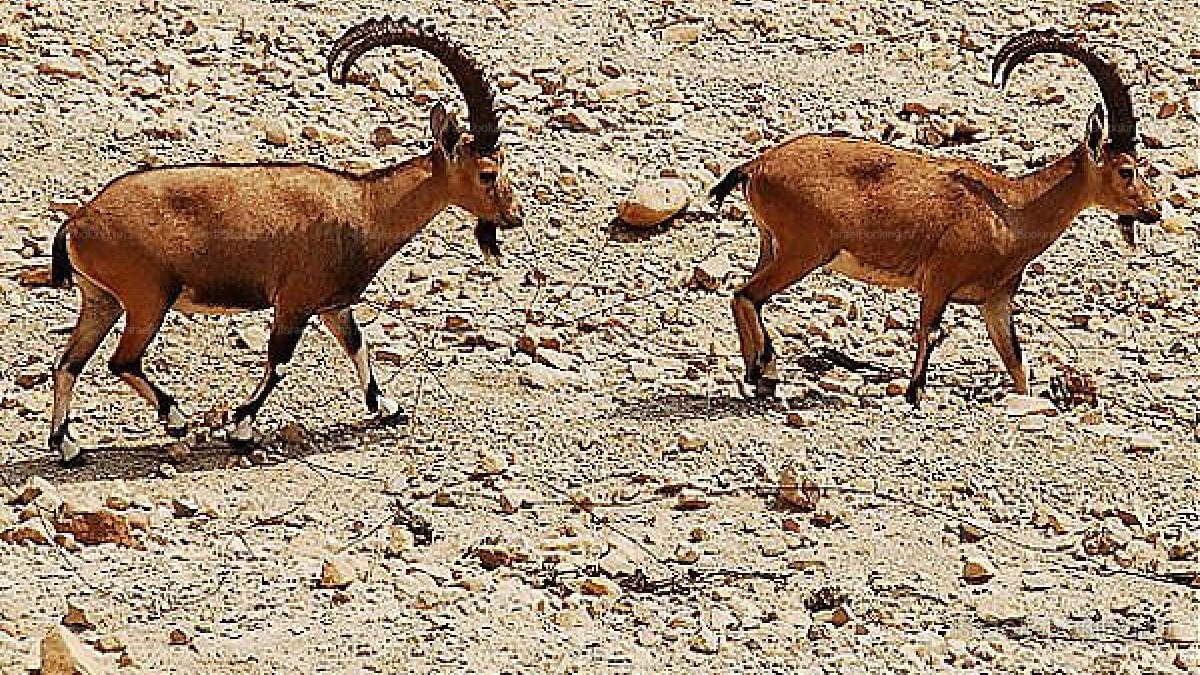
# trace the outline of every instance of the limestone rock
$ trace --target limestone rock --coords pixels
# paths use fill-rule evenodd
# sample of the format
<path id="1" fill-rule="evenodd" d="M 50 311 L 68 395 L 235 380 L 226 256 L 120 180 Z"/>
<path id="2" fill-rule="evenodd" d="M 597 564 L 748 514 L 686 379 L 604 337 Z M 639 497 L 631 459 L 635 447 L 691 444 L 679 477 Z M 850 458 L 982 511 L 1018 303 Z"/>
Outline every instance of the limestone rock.
<path id="1" fill-rule="evenodd" d="M 706 260 L 697 265 L 693 273 L 693 285 L 698 288 L 711 291 L 719 289 L 725 280 L 733 271 L 732 265 L 728 257 L 723 255 L 717 255 Z"/>
<path id="2" fill-rule="evenodd" d="M 111 668 L 105 665 L 100 654 L 85 644 L 65 627 L 55 625 L 41 641 L 41 675 L 101 675 L 113 672 Z"/>
<path id="3" fill-rule="evenodd" d="M 38 73 L 45 75 L 56 76 L 75 79 L 84 77 L 85 69 L 83 62 L 74 57 L 51 57 L 40 60 L 36 67 Z"/>
<path id="4" fill-rule="evenodd" d="M 618 214 L 623 222 L 633 227 L 644 228 L 656 227 L 676 216 L 687 208 L 691 199 L 690 189 L 684 180 L 676 178 L 664 178 L 639 183 L 619 207 Z"/>
<path id="5" fill-rule="evenodd" d="M 1002 402 L 1008 415 L 1014 417 L 1020 417 L 1030 415 L 1042 415 L 1053 416 L 1059 414 L 1052 401 L 1039 397 L 1014 394 L 1008 394 Z"/>
<path id="6" fill-rule="evenodd" d="M 993 578 L 996 574 L 996 570 L 992 562 L 987 558 L 980 554 L 968 556 L 964 562 L 961 574 L 962 579 L 968 583 L 973 584 L 980 584 L 985 583 Z"/>
<path id="7" fill-rule="evenodd" d="M 707 508 L 711 504 L 706 495 L 703 491 L 692 488 L 685 488 L 678 494 L 676 507 L 681 510 L 695 510 Z"/>
<path id="8" fill-rule="evenodd" d="M 663 28 L 662 37 L 665 42 L 677 44 L 690 44 L 698 42 L 702 33 L 702 26 L 697 24 L 677 24 Z"/>
<path id="9" fill-rule="evenodd" d="M 328 589 L 343 589 L 349 586 L 355 581 L 356 573 L 349 561 L 341 558 L 328 558 L 323 561 L 319 580 L 318 587 Z"/>

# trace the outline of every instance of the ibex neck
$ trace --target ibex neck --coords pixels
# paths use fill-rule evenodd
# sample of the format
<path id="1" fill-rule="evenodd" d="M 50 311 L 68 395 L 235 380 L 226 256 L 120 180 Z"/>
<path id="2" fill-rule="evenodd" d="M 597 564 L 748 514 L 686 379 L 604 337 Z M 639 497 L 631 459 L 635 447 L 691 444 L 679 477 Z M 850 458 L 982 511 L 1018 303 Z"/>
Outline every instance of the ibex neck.
<path id="1" fill-rule="evenodd" d="M 1060 236 L 1079 213 L 1091 203 L 1084 154 L 1086 150 L 1081 147 L 1061 158 L 1046 168 L 1018 179 L 1016 183 L 1022 197 L 1018 220 L 1018 227 L 1044 248 Z"/>
<path id="2" fill-rule="evenodd" d="M 374 248 L 385 260 L 411 238 L 448 205 L 444 181 L 434 172 L 432 159 L 427 155 L 415 158 L 407 162 L 376 171 L 364 177 L 365 184 L 364 191 L 368 215 L 373 231 Z"/>

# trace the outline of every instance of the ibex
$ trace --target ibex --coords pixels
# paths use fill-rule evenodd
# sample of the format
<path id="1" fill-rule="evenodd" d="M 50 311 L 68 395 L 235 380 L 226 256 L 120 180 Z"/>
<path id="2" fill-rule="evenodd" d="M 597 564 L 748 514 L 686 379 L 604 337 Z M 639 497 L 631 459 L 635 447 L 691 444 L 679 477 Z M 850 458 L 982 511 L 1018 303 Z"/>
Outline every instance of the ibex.
<path id="1" fill-rule="evenodd" d="M 463 50 L 418 21 L 385 17 L 350 28 L 333 46 L 326 70 L 333 81 L 343 85 L 354 62 L 369 50 L 386 45 L 403 45 L 426 51 L 445 65 L 467 101 L 469 130 L 463 130 L 441 103 L 431 109 L 432 150 L 423 156 L 362 175 L 301 163 L 207 164 L 166 167 L 128 173 L 111 182 L 57 231 L 52 250 L 52 281 L 62 287 L 73 277 L 82 294 L 78 322 L 54 371 L 54 399 L 49 447 L 68 465 L 84 457 L 68 430 L 69 403 L 77 376 L 122 314 L 127 322 L 108 367 L 155 407 L 169 434 L 183 435 L 187 419 L 173 398 L 144 374 L 141 359 L 171 308 L 186 312 L 221 313 L 274 309 L 265 373 L 252 397 L 233 411 L 231 441 L 253 439 L 253 418 L 282 377 L 280 367 L 288 362 L 310 318 L 318 315 L 351 358 L 369 411 L 390 417 L 400 410 L 397 402 L 382 395 L 374 377 L 366 346 L 351 309 L 382 266 L 435 216 L 452 204 L 478 217 L 475 235 L 486 257 L 499 255 L 495 232 L 522 224 L 519 202 L 503 170 L 504 158 L 493 92 L 481 69 Z"/>
<path id="2" fill-rule="evenodd" d="M 929 156 L 867 141 L 816 135 L 799 136 L 730 171 L 710 192 L 718 206 L 736 186 L 742 185 L 760 234 L 760 255 L 754 274 L 733 296 L 732 303 L 747 380 L 760 396 L 773 396 L 778 379 L 776 355 L 761 319 L 761 308 L 768 299 L 823 265 L 866 283 L 913 289 L 921 296 L 916 337 L 917 355 L 905 398 L 916 407 L 923 393 L 931 348 L 930 337 L 949 302 L 979 305 L 989 335 L 1020 394 L 1028 394 L 1029 382 L 1012 320 L 1012 302 L 1027 264 L 1051 245 L 1083 209 L 1096 206 L 1115 212 L 1128 239 L 1135 220 L 1152 223 L 1161 217 L 1155 196 L 1138 172 L 1135 121 L 1130 95 L 1114 67 L 1074 39 L 1047 29 L 1019 34 L 1004 45 L 993 61 L 993 78 L 1003 87 L 1014 68 L 1036 53 L 1058 53 L 1078 59 L 1098 83 L 1103 99 L 1088 119 L 1085 140 L 1077 149 L 1035 173 L 1013 180 L 974 162 Z M 1107 143 L 1103 142 L 1103 120 L 1108 119 Z"/>

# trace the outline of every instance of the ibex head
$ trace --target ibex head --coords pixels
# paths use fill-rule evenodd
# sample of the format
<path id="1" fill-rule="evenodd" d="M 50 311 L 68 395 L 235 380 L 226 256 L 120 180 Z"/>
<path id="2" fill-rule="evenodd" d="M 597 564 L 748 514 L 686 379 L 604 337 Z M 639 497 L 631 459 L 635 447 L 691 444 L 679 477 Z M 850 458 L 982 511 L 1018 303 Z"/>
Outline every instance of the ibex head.
<path id="1" fill-rule="evenodd" d="M 449 203 L 469 211 L 480 220 L 474 231 L 479 244 L 486 256 L 499 255 L 496 233 L 497 228 L 507 229 L 520 226 L 523 220 L 519 201 L 504 171 L 504 151 L 500 144 L 501 129 L 495 107 L 493 91 L 481 68 L 457 45 L 441 36 L 431 27 L 405 18 L 393 19 L 386 16 L 380 19 L 372 19 L 350 29 L 335 42 L 327 61 L 327 72 L 334 82 L 344 84 L 355 60 L 378 46 L 403 45 L 423 50 L 438 59 L 446 67 L 465 98 L 468 111 L 468 130 L 461 129 L 456 117 L 439 102 L 431 112 L 430 126 L 435 148 L 433 155 L 434 170 L 445 179 Z"/>
<path id="2" fill-rule="evenodd" d="M 1135 221 L 1156 222 L 1161 216 L 1157 198 L 1138 170 L 1136 147 L 1136 121 L 1128 88 L 1122 81 L 1114 65 L 1098 57 L 1076 39 L 1050 29 L 1029 31 L 1013 38 L 1000 49 L 993 62 L 993 79 L 999 76 L 999 86 L 1004 86 L 1011 72 L 1029 57 L 1039 53 L 1059 53 L 1075 58 L 1086 67 L 1099 86 L 1104 100 L 1088 118 L 1085 141 L 1092 204 L 1116 212 L 1123 236 L 1132 243 Z M 1106 119 L 1108 124 L 1106 143 L 1104 137 Z"/>

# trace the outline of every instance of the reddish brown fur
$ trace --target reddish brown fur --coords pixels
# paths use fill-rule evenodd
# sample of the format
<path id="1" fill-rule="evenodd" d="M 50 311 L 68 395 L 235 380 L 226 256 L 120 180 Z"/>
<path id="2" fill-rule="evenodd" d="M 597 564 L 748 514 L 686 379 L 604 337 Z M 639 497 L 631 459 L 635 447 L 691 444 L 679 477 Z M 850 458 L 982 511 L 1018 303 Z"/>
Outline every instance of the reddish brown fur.
<path id="1" fill-rule="evenodd" d="M 1157 217 L 1154 196 L 1140 177 L 1122 178 L 1119 171 L 1136 168 L 1134 157 L 1098 147 L 1099 163 L 1085 144 L 1045 169 L 1019 179 L 1006 178 L 975 162 L 933 157 L 872 142 L 813 135 L 799 137 L 774 148 L 739 169 L 746 181 L 745 191 L 762 238 L 763 259 L 747 284 L 735 296 L 733 305 L 749 382 L 760 385 L 760 393 L 770 393 L 777 379 L 774 353 L 762 325 L 758 308 L 772 296 L 824 264 L 860 280 L 916 290 L 923 300 L 917 334 L 918 358 L 908 396 L 915 404 L 924 383 L 929 334 L 949 301 L 981 305 L 992 338 L 1021 393 L 1029 389 L 1011 326 L 1011 300 L 1026 265 L 1055 241 L 1080 211 L 1092 205 L 1149 220 Z"/>
<path id="2" fill-rule="evenodd" d="M 275 318 L 269 345 L 267 374 L 253 398 L 235 412 L 235 421 L 252 418 L 280 377 L 275 368 L 288 361 L 309 318 L 319 314 L 354 360 L 371 410 L 382 400 L 362 348 L 362 337 L 349 309 L 390 256 L 449 204 L 466 209 L 484 221 L 514 226 L 520 223 L 520 207 L 502 172 L 502 150 L 478 156 L 469 136 L 452 129 L 453 123 L 439 107 L 434 113 L 435 150 L 403 164 L 360 176 L 307 164 L 181 166 L 135 172 L 115 180 L 67 222 L 61 258 L 69 258 L 83 295 L 79 323 L 55 372 L 55 406 L 50 444 L 60 450 L 67 441 L 67 411 L 75 378 L 122 312 L 127 324 L 109 367 L 155 406 L 171 428 L 183 424 L 172 399 L 141 372 L 141 358 L 169 309 L 218 313 L 274 308 Z M 75 447 L 63 458 L 74 459 Z"/>

